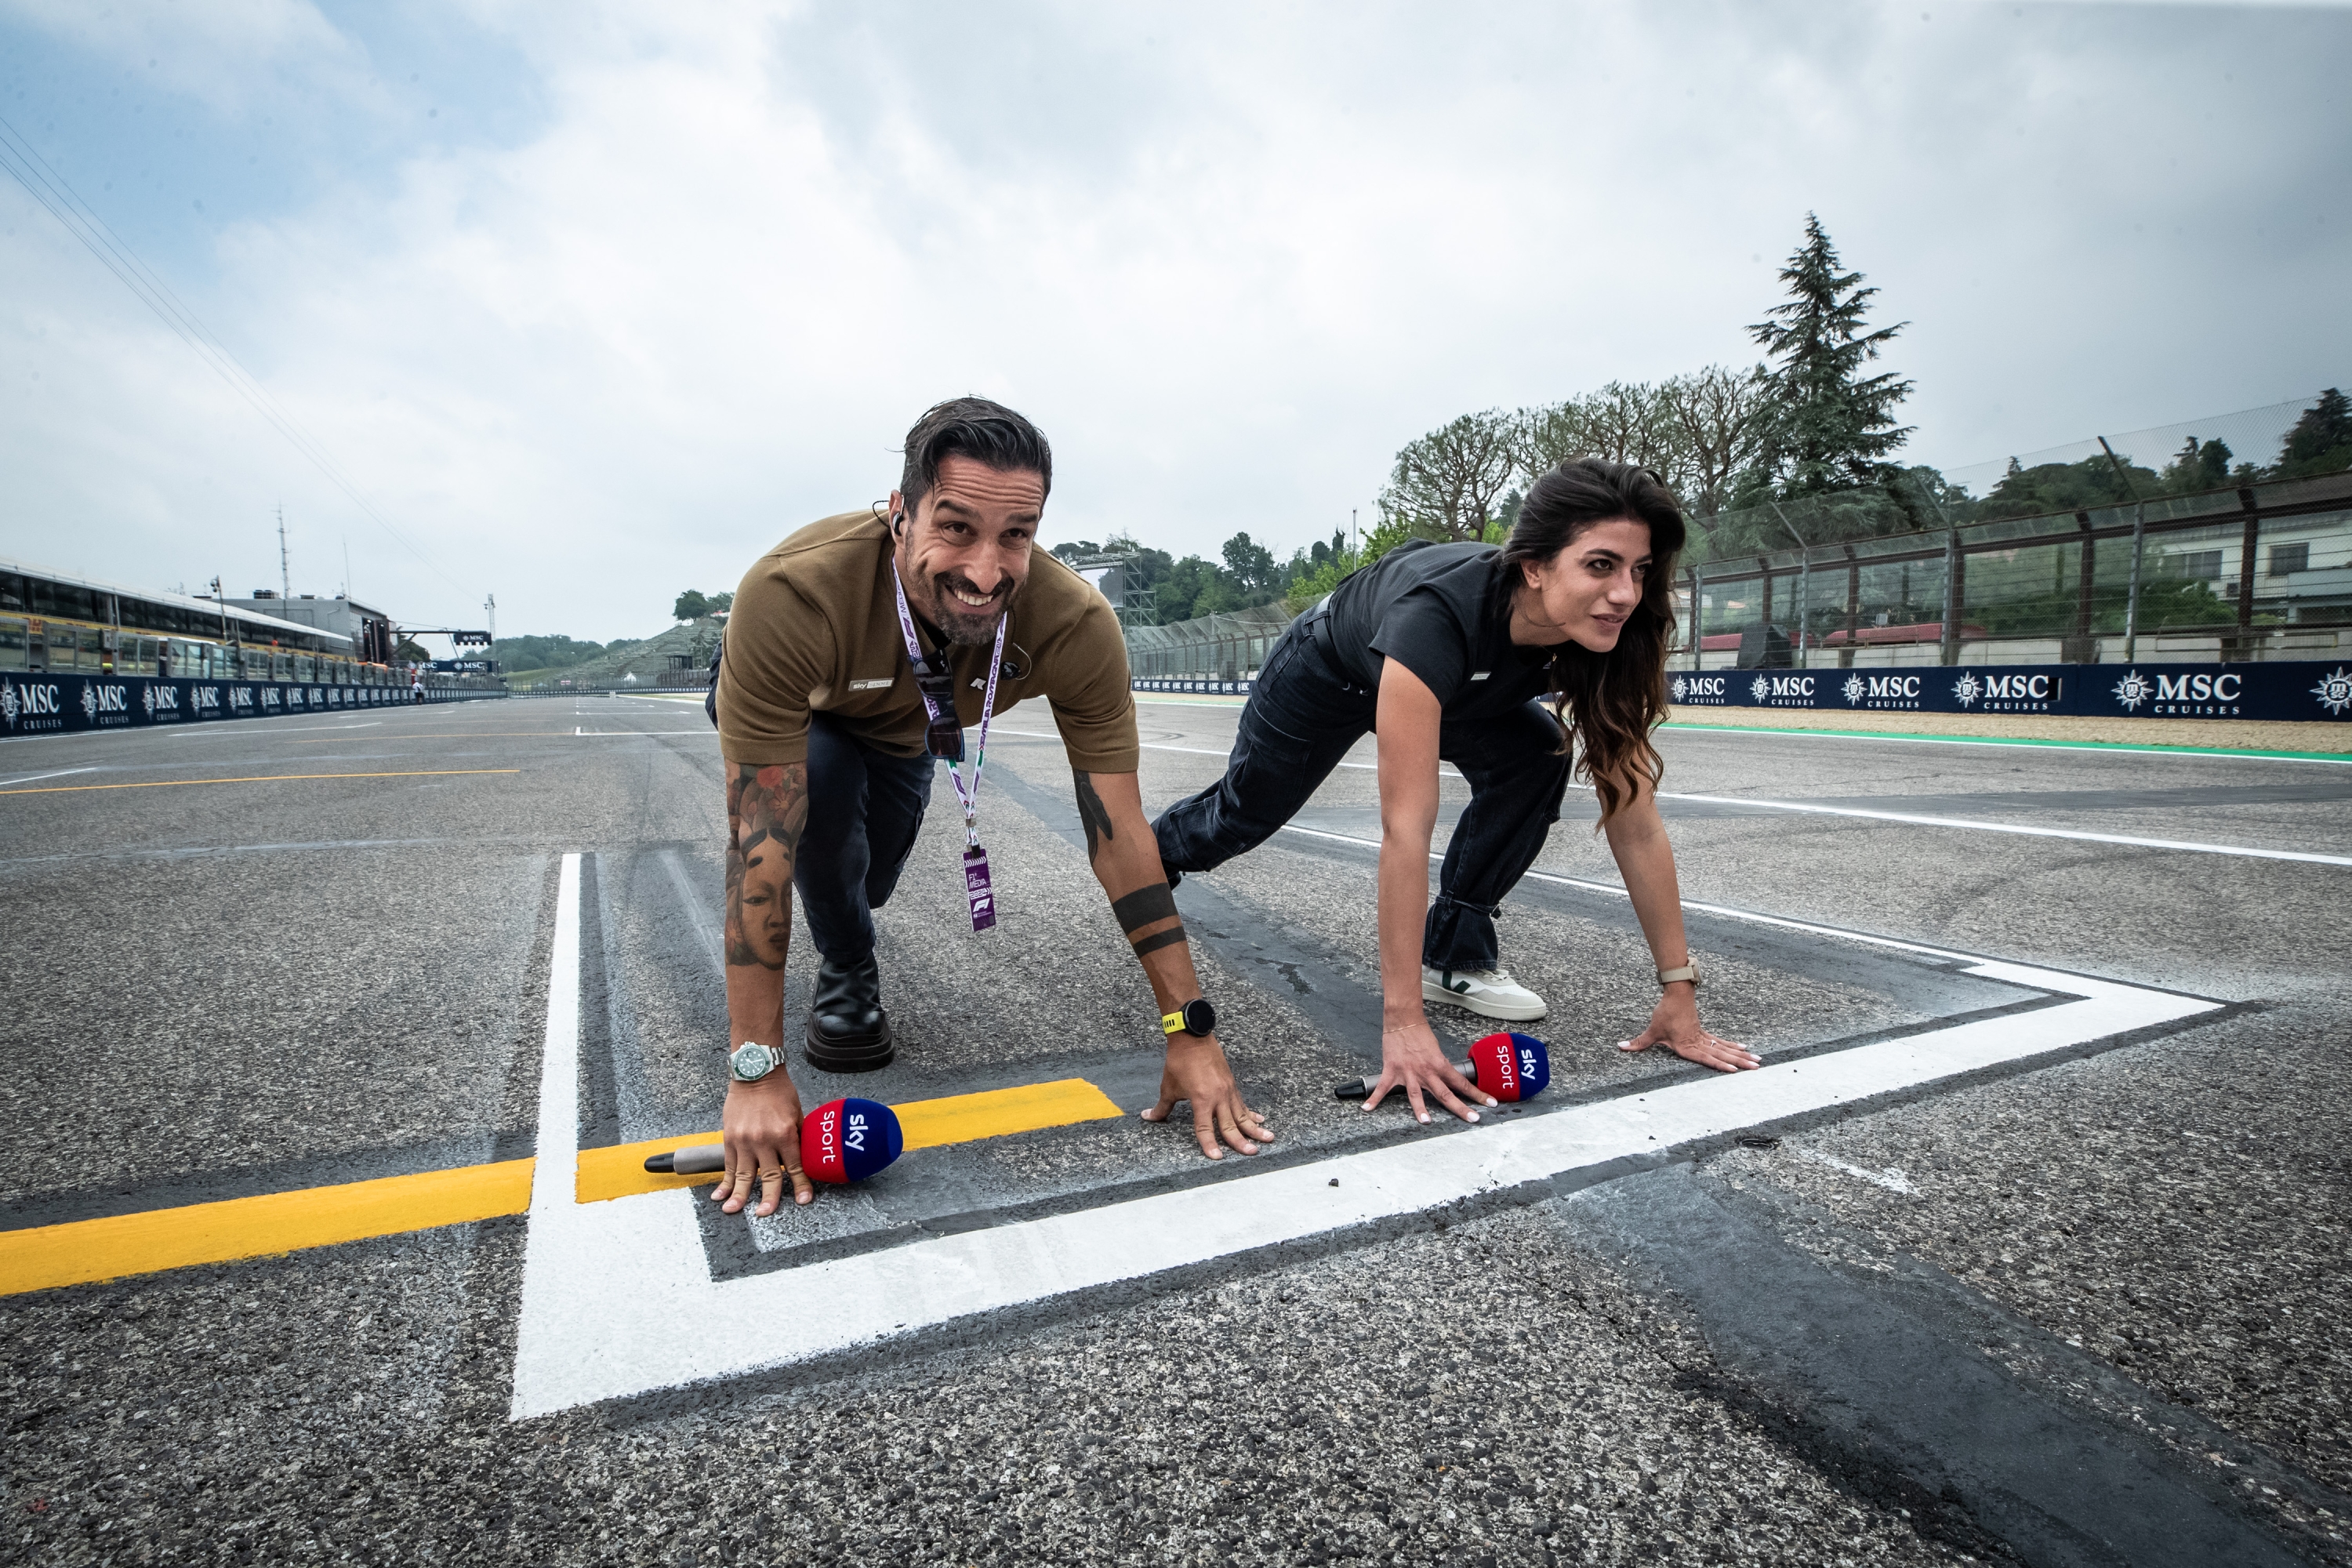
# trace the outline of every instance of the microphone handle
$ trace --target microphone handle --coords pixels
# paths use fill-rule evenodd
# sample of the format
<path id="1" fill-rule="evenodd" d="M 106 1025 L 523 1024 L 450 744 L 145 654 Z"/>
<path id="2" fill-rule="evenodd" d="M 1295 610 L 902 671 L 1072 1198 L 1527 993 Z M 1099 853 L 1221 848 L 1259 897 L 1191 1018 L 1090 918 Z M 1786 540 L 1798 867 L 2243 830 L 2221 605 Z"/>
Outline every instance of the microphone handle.
<path id="1" fill-rule="evenodd" d="M 669 1153 L 647 1156 L 644 1167 L 649 1173 L 699 1174 L 716 1173 L 724 1170 L 724 1145 L 713 1144 L 685 1147 Z"/>
<path id="2" fill-rule="evenodd" d="M 1368 1098 L 1380 1075 L 1373 1075 L 1345 1081 L 1334 1086 L 1335 1099 L 1359 1100 Z M 1449 1065 L 1475 1082 L 1475 1067 L 1468 1061 L 1452 1061 Z"/>

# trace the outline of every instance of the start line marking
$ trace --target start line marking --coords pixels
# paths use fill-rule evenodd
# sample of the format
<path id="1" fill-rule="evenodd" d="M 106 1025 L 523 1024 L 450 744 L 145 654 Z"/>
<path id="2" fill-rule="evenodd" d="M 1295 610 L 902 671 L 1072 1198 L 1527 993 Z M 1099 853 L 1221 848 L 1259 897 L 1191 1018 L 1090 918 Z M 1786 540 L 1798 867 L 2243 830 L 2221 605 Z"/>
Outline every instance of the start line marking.
<path id="1" fill-rule="evenodd" d="M 2070 998 L 2058 1004 L 1719 1078 L 1670 1084 L 1544 1115 L 1024 1222 L 917 1241 L 893 1249 L 725 1280 L 712 1279 L 688 1192 L 667 1190 L 585 1205 L 575 1201 L 580 1049 L 580 856 L 562 858 L 541 1085 L 539 1155 L 533 1175 L 510 1420 L 787 1365 L 923 1331 L 944 1323 L 1407 1215 L 1476 1195 L 1631 1158 L 1653 1158 L 1765 1124 L 2221 1010 L 2217 1002 L 1736 910 L 1725 915 L 1958 963 L 1969 974 Z M 710 1323 L 730 1323 L 749 1331 L 711 1333 Z"/>

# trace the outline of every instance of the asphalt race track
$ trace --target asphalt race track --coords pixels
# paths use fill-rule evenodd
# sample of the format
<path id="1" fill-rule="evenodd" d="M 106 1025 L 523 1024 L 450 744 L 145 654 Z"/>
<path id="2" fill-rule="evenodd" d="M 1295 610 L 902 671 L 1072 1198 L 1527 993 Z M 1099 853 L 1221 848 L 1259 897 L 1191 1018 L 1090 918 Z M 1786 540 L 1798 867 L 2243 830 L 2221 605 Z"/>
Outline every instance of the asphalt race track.
<path id="1" fill-rule="evenodd" d="M 2352 767 L 2337 762 L 1671 729 L 1660 738 L 1706 1021 L 1767 1058 L 1737 1079 L 1612 1047 L 1644 1025 L 1655 984 L 1582 794 L 1501 919 L 1507 963 L 1551 1002 L 1552 1089 L 1471 1129 L 1341 1104 L 1328 1088 L 1379 1058 L 1371 904 L 1378 819 L 1369 743 L 1274 843 L 1178 891 L 1229 1050 L 1280 1141 L 1258 1159 L 1202 1160 L 1184 1121 L 1148 1126 L 1159 1036 L 1149 994 L 1084 864 L 1066 762 L 1039 706 L 1000 721 L 982 795 L 1002 925 L 964 935 L 956 816 L 945 784 L 880 930 L 899 1061 L 854 1080 L 794 1068 L 806 1104 L 851 1092 L 904 1106 L 911 1149 L 880 1178 L 766 1221 L 732 1218 L 639 1160 L 718 1126 L 725 1026 L 719 942 L 719 757 L 698 704 L 625 698 L 512 701 L 0 743 L 7 1096 L 0 1101 L 0 1405 L 7 1428 L 0 1560 L 26 1563 L 2352 1563 L 2352 1184 L 2344 1022 L 2352 1013 Z M 1170 699 L 1142 703 L 1148 809 L 1213 780 L 1239 705 Z M 795 1030 L 814 960 L 801 932 L 786 1003 Z M 1486 1030 L 1440 1009 L 1457 1044 Z"/>

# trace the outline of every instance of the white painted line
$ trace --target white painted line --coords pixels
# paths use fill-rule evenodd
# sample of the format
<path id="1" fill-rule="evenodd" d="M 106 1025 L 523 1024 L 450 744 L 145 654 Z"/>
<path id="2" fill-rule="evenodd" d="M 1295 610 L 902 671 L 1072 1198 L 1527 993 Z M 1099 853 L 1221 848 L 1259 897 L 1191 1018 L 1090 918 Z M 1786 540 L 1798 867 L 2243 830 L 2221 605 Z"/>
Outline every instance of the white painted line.
<path id="1" fill-rule="evenodd" d="M 1658 798 L 1699 803 L 1922 826 L 2254 858 L 2352 867 L 2352 857 L 2298 851 L 2125 836 L 1975 819 L 1948 817 L 1758 798 L 1661 792 Z"/>
<path id="2" fill-rule="evenodd" d="M 1860 944 L 1935 957 L 1962 957 L 1928 945 L 1808 921 L 1685 899 L 1680 905 L 1683 909 L 1779 929 L 1801 931 Z M 1631 898 L 1623 886 L 1529 868 L 1523 877 L 1622 899 Z M 1377 840 L 1286 824 L 1281 831 L 1335 841 L 1377 850 L 1381 846 Z M 1442 852 L 1433 851 L 1428 856 L 1433 864 L 1443 861 Z"/>
<path id="3" fill-rule="evenodd" d="M 2184 760 L 2285 764 L 2352 765 L 2352 754 L 2335 756 L 2308 753 L 2283 754 L 2157 746 L 2137 747 L 2107 742 L 2072 742 L 2014 739 L 1915 735 L 1892 732 L 1861 733 L 1753 726 L 1720 725 L 1671 721 L 1664 726 L 1678 734 L 1801 739 L 1870 743 L 1880 742 L 1919 744 L 2008 748 L 2081 755 L 2146 755 Z"/>
<path id="4" fill-rule="evenodd" d="M 566 856 L 561 888 L 541 1096 L 540 1131 L 509 1417 L 520 1421 L 589 1404 L 802 1363 L 953 1321 L 1420 1212 L 1499 1189 L 1644 1155 L 2217 1010 L 2215 1002 L 1867 936 L 1829 934 L 1953 960 L 1972 975 L 2069 998 L 2055 1005 L 1723 1077 L 1685 1081 L 1555 1112 L 1053 1216 L 916 1242 L 884 1251 L 720 1281 L 710 1278 L 688 1189 L 583 1205 L 572 1201 L 578 1107 L 578 858 Z"/>
<path id="5" fill-rule="evenodd" d="M 1216 757 L 1222 759 L 1229 758 L 1231 752 L 1152 742 L 1139 742 L 1139 749 Z M 1044 740 L 1060 740 L 1057 733 L 1020 731 L 993 726 L 991 733 Z M 1377 763 L 1341 762 L 1335 765 L 1347 769 L 1377 772 Z M 1440 763 L 1441 776 L 1460 779 L 1465 776 L 1450 764 Z"/>
<path id="6" fill-rule="evenodd" d="M 1877 811 L 1755 797 L 1732 797 L 1661 791 L 1657 798 L 1776 811 L 1848 817 L 1914 825 L 2264 859 L 2352 867 L 2352 857 L 2259 847 L 2113 835 L 1982 820 Z M 1146 743 L 1143 749 L 1229 757 L 1228 752 Z M 1342 762 L 1338 766 L 1376 772 L 1376 764 Z M 1001 732 L 1046 740 L 1059 737 L 1034 732 L 1005 731 Z M 1590 792 L 1590 785 L 1577 784 L 1577 788 Z"/>
<path id="7" fill-rule="evenodd" d="M 209 721 L 165 730 L 163 733 L 174 739 L 203 738 L 223 738 L 240 735 L 248 737 L 327 731 L 344 731 L 381 726 L 384 721 L 341 724 L 288 726 L 281 723 L 275 729 L 268 728 L 268 721 L 263 721 L 257 727 L 248 728 Z M 152 734 L 153 731 L 129 731 Z"/>
<path id="8" fill-rule="evenodd" d="M 1808 1147 L 1797 1146 L 1794 1150 L 1800 1156 L 1864 1182 L 1904 1195 L 1912 1195 L 1916 1190 L 1899 1167 L 1872 1168 L 1856 1165 Z"/>
<path id="9" fill-rule="evenodd" d="M 97 765 L 80 767 L 0 780 L 0 786 L 13 785 L 61 776 L 82 773 L 92 771 L 99 771 Z"/>

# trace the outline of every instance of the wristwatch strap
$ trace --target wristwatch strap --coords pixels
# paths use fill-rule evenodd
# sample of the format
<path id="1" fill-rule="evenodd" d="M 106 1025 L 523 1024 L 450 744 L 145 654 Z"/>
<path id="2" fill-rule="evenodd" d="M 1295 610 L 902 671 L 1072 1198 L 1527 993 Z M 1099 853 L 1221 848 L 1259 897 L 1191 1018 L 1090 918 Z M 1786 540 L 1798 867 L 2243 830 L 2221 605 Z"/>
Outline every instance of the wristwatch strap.
<path id="1" fill-rule="evenodd" d="M 1696 987 L 1700 983 L 1699 972 L 1695 964 L 1687 963 L 1679 967 L 1656 971 L 1656 976 L 1661 986 L 1678 982 L 1687 981 Z"/>
<path id="2" fill-rule="evenodd" d="M 1171 1036 L 1183 1031 L 1185 1026 L 1183 1010 L 1180 1009 L 1163 1015 L 1161 1020 L 1164 1035 Z"/>

